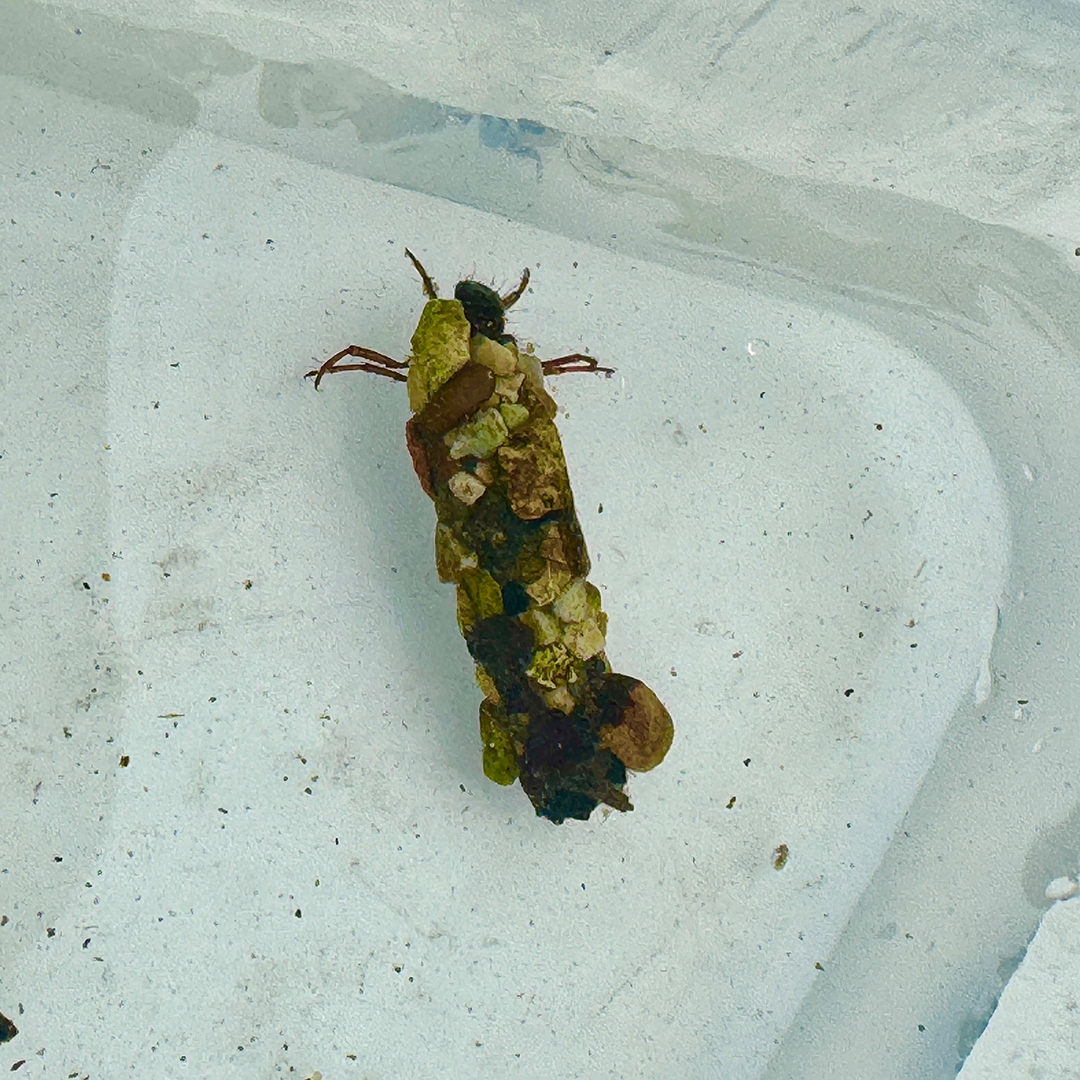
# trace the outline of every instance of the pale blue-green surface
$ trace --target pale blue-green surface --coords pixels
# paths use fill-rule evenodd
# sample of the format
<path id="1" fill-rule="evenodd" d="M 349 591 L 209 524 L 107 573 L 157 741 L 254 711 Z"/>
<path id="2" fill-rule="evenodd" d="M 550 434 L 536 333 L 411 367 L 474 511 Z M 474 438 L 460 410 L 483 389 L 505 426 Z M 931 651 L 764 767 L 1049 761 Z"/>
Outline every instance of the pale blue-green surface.
<path id="1" fill-rule="evenodd" d="M 96 13 L 10 2 L 0 54 L 5 414 L 0 459 L 6 577 L 0 656 L 0 916 L 0 1009 L 22 1028 L 0 1065 L 26 1058 L 62 1075 L 472 1077 L 946 1077 L 956 1073 L 1037 924 L 1047 880 L 1076 870 L 1079 743 L 1073 722 L 1079 455 L 1075 222 L 1075 8 L 826 9 L 795 4 L 510 10 L 477 2 L 434 15 L 427 5 L 214 8 L 102 3 Z M 315 396 L 302 372 L 351 341 L 403 358 L 423 302 L 406 243 L 448 293 L 459 275 L 511 285 L 533 268 L 511 329 L 545 357 L 586 350 L 619 369 L 612 380 L 571 375 L 558 382 L 559 423 L 605 609 L 611 662 L 654 686 L 675 717 L 676 741 L 662 767 L 630 781 L 635 813 L 557 829 L 534 818 L 521 791 L 483 778 L 472 668 L 432 560 L 434 517 L 404 450 L 405 389 L 385 379 L 337 375 Z"/>

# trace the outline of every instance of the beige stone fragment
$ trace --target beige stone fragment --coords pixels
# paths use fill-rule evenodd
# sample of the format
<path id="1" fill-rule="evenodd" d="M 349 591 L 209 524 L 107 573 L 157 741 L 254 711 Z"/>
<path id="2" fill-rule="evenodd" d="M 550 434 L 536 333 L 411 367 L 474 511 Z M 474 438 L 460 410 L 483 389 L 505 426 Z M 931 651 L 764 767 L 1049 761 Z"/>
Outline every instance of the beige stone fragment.
<path id="1" fill-rule="evenodd" d="M 495 382 L 495 393 L 508 402 L 517 402 L 520 389 L 525 378 L 524 372 L 518 371 L 511 376 L 497 376 Z"/>
<path id="2" fill-rule="evenodd" d="M 548 513 L 571 505 L 568 479 L 560 440 L 553 422 L 531 424 L 527 429 L 529 439 L 505 444 L 498 449 L 498 458 L 507 479 L 507 489 L 513 512 L 523 520 L 534 520 Z"/>
<path id="3" fill-rule="evenodd" d="M 564 623 L 571 624 L 580 622 L 585 619 L 588 607 L 587 603 L 586 582 L 580 578 L 571 583 L 556 599 L 552 605 L 552 612 Z"/>
<path id="4" fill-rule="evenodd" d="M 558 619 L 548 612 L 540 608 L 532 608 L 520 616 L 521 622 L 534 630 L 536 647 L 542 647 L 560 639 L 562 635 L 562 627 Z"/>
<path id="5" fill-rule="evenodd" d="M 470 345 L 471 357 L 473 361 L 491 369 L 497 376 L 510 377 L 517 371 L 517 357 L 509 348 L 491 339 L 479 335 L 472 338 Z"/>
<path id="6" fill-rule="evenodd" d="M 606 643 L 604 633 L 594 620 L 591 618 L 585 621 L 575 624 L 569 628 L 564 639 L 567 646 L 573 654 L 581 660 L 587 660 L 603 651 Z"/>
<path id="7" fill-rule="evenodd" d="M 473 474 L 463 471 L 459 471 L 449 478 L 448 485 L 453 495 L 466 505 L 473 505 L 486 491 L 485 485 Z"/>
<path id="8" fill-rule="evenodd" d="M 552 708 L 558 709 L 568 715 L 576 709 L 576 702 L 566 686 L 562 685 L 544 693 L 543 697 L 547 705 Z"/>
<path id="9" fill-rule="evenodd" d="M 572 577 L 567 570 L 553 568 L 550 564 L 538 578 L 526 587 L 527 594 L 531 597 L 541 606 L 546 606 L 552 603 L 569 583 Z"/>

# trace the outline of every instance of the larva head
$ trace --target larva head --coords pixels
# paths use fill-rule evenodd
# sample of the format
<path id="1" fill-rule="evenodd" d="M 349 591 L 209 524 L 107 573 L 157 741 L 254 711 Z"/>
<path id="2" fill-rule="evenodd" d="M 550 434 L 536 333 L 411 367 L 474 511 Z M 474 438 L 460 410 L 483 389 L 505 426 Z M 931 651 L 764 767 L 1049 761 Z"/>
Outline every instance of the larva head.
<path id="1" fill-rule="evenodd" d="M 504 304 L 498 293 L 487 286 L 475 281 L 463 280 L 456 285 L 454 295 L 456 300 L 461 303 L 473 334 L 497 340 L 505 334 L 505 321 Z"/>

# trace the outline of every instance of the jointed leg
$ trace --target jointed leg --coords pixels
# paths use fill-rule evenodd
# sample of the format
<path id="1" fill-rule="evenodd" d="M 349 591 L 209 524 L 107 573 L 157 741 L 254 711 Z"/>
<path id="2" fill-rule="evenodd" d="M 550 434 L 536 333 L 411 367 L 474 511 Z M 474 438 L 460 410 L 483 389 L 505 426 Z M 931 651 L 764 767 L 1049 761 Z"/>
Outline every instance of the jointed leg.
<path id="1" fill-rule="evenodd" d="M 521 296 L 524 292 L 530 280 L 530 272 L 527 266 L 523 271 L 520 283 L 515 290 L 500 298 L 504 311 L 512 306 Z"/>
<path id="2" fill-rule="evenodd" d="M 582 354 L 576 353 L 561 357 L 543 361 L 541 365 L 545 375 L 555 375 L 573 372 L 602 372 L 609 377 L 616 369 L 600 366 L 595 358 Z"/>
<path id="3" fill-rule="evenodd" d="M 320 368 L 306 373 L 305 378 L 314 376 L 316 390 L 324 375 L 337 372 L 361 370 L 385 376 L 398 381 L 407 381 L 407 376 L 400 369 L 408 369 L 408 362 L 400 362 L 373 350 L 353 345 L 342 350 L 323 363 Z M 343 357 L 356 357 L 366 361 L 358 364 L 337 364 Z"/>
<path id="4" fill-rule="evenodd" d="M 435 284 L 419 261 L 407 247 L 404 254 L 409 258 L 420 275 L 422 279 L 425 294 L 429 300 L 437 299 L 437 293 Z"/>

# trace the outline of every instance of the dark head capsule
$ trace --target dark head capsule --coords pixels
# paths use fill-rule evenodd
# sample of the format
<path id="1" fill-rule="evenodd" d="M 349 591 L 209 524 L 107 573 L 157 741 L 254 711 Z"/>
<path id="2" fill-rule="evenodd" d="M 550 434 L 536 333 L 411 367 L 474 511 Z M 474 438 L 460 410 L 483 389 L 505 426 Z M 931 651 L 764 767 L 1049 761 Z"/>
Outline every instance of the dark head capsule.
<path id="1" fill-rule="evenodd" d="M 465 280 L 456 284 L 454 296 L 462 305 L 465 315 L 471 326 L 473 335 L 481 335 L 496 341 L 505 334 L 504 304 L 498 293 L 487 286 L 475 281 Z"/>

